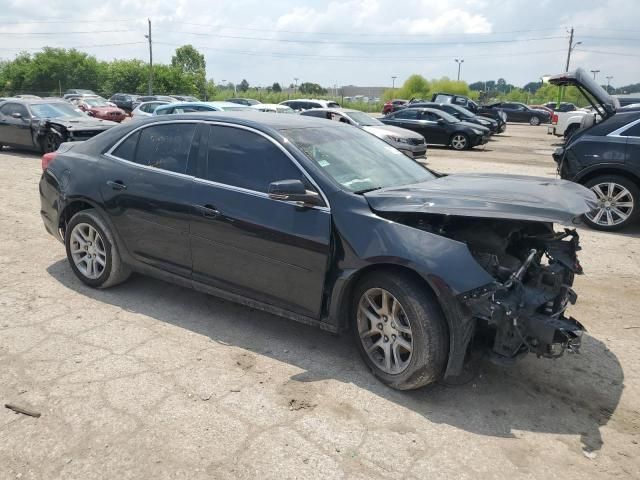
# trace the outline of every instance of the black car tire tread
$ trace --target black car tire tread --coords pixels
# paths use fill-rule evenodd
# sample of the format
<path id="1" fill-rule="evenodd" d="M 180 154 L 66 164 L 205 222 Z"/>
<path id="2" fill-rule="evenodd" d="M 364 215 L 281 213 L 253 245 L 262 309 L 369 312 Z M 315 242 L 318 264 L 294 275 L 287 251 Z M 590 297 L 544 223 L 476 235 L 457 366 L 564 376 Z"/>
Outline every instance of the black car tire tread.
<path id="1" fill-rule="evenodd" d="M 627 227 L 628 225 L 636 223 L 640 217 L 640 189 L 636 183 L 622 176 L 616 175 L 604 175 L 600 176 L 594 177 L 584 183 L 585 187 L 590 188 L 596 184 L 609 182 L 613 182 L 623 186 L 628 190 L 633 198 L 634 207 L 630 215 L 626 220 L 619 224 L 611 226 L 605 226 L 596 224 L 592 222 L 586 216 L 583 216 L 583 221 L 590 227 L 596 230 L 609 231 L 617 231 Z"/>
<path id="2" fill-rule="evenodd" d="M 41 145 L 41 153 L 43 154 L 50 153 L 56 151 L 62 142 L 58 136 L 54 133 L 49 132 L 51 133 L 47 133 L 43 138 L 42 136 Z M 54 149 L 50 150 L 48 148 L 48 141 L 50 138 L 54 140 L 54 144 L 58 146 Z"/>
<path id="3" fill-rule="evenodd" d="M 123 263 L 113 236 L 109 228 L 99 214 L 95 209 L 87 209 L 79 212 L 74 215 L 69 222 L 65 230 L 65 246 L 68 260 L 76 276 L 84 283 L 94 288 L 108 288 L 123 282 L 130 276 L 131 272 L 128 266 Z M 89 224 L 95 228 L 101 236 L 105 245 L 106 255 L 106 265 L 104 271 L 101 276 L 95 279 L 91 279 L 87 278 L 79 272 L 72 258 L 70 250 L 70 237 L 73 227 L 79 223 L 85 223 Z"/>
<path id="4" fill-rule="evenodd" d="M 391 388 L 402 390 L 416 389 L 435 382 L 442 378 L 448 357 L 448 333 L 444 317 L 436 298 L 421 282 L 403 273 L 379 271 L 365 277 L 360 281 L 354 290 L 351 313 L 353 334 L 360 353 L 365 362 L 376 377 Z M 413 353 L 408 367 L 403 372 L 394 375 L 383 372 L 374 364 L 365 351 L 359 336 L 356 317 L 359 300 L 364 292 L 372 288 L 383 288 L 396 297 L 403 307 L 411 325 L 413 341 Z"/>

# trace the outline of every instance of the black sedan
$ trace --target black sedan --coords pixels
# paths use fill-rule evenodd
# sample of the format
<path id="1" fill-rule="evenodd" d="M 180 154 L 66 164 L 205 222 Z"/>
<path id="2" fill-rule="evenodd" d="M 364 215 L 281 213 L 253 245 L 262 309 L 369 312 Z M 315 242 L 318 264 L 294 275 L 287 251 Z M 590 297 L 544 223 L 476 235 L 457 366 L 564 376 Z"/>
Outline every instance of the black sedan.
<path id="1" fill-rule="evenodd" d="M 463 150 L 487 143 L 491 132 L 488 128 L 475 124 L 461 121 L 455 117 L 441 110 L 430 108 L 406 108 L 386 116 L 380 119 L 383 123 L 415 131 L 424 136 L 428 144 L 445 145 L 457 150 Z"/>
<path id="2" fill-rule="evenodd" d="M 489 129 L 493 133 L 500 133 L 498 121 L 493 119 L 477 115 L 465 108 L 451 103 L 444 103 L 424 102 L 412 104 L 412 108 L 421 107 L 434 109 L 443 111 L 453 116 L 463 122 L 472 123 Z"/>
<path id="3" fill-rule="evenodd" d="M 595 205 L 591 191 L 572 182 L 520 176 L 478 175 L 438 176 L 371 134 L 343 123 L 299 116 L 233 112 L 159 117 L 123 124 L 85 143 L 62 145 L 58 151 L 43 156 L 43 174 L 40 182 L 41 214 L 47 231 L 65 244 L 69 265 L 81 282 L 100 289 L 122 283 L 132 271 L 141 272 L 335 332 L 351 329 L 362 356 L 375 375 L 394 388 L 410 390 L 460 372 L 475 329 L 487 331 L 494 355 L 511 358 L 529 352 L 552 358 L 579 348 L 582 331 L 580 323 L 563 315 L 568 302 L 576 298 L 569 285 L 580 268 L 576 258 L 579 237 L 570 229 L 553 232 L 553 223 L 568 224 Z"/>
<path id="4" fill-rule="evenodd" d="M 561 177 L 583 184 L 594 191 L 598 198 L 598 208 L 584 216 L 584 220 L 593 228 L 610 231 L 621 229 L 637 221 L 640 217 L 640 112 L 636 111 L 626 113 L 622 110 L 600 123 L 574 135 L 565 147 L 558 148 L 554 153 L 554 159 L 557 163 Z"/>
<path id="5" fill-rule="evenodd" d="M 0 104 L 0 148 L 4 145 L 23 149 L 39 151 L 43 153 L 55 151 L 61 143 L 86 140 L 118 124 L 117 123 L 92 117 L 76 109 L 69 103 L 59 100 L 36 100 L 8 99 Z"/>
<path id="6" fill-rule="evenodd" d="M 494 108 L 498 108 L 504 112 L 509 122 L 524 122 L 534 126 L 544 123 L 549 123 L 551 119 L 551 115 L 545 110 L 532 109 L 523 103 L 511 102 L 503 102 L 489 105 Z"/>

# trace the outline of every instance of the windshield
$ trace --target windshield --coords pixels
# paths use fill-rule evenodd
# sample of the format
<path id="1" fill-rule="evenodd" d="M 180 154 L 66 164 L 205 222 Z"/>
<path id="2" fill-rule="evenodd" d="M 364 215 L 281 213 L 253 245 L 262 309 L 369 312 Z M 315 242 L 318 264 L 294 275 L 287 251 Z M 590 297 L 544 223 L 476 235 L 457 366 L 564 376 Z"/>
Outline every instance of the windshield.
<path id="1" fill-rule="evenodd" d="M 353 112 L 346 112 L 347 115 L 356 123 L 361 126 L 379 126 L 384 124 L 378 120 L 363 112 L 355 111 Z"/>
<path id="2" fill-rule="evenodd" d="M 382 140 L 360 129 L 335 126 L 284 130 L 282 133 L 339 184 L 349 191 L 359 193 L 376 189 L 417 183 L 433 179 L 434 175 L 419 164 Z"/>
<path id="3" fill-rule="evenodd" d="M 66 103 L 45 103 L 31 104 L 30 107 L 33 113 L 36 117 L 45 118 L 76 117 L 86 117 L 85 114 L 75 109 L 73 106 Z"/>
<path id="4" fill-rule="evenodd" d="M 90 106 L 97 107 L 105 107 L 109 106 L 107 102 L 105 100 L 96 98 L 88 98 L 90 99 L 85 99 L 84 102 Z"/>
<path id="5" fill-rule="evenodd" d="M 456 105 L 451 105 L 451 107 L 460 113 L 463 117 L 468 118 L 472 118 L 476 116 L 470 111 L 463 107 Z"/>
<path id="6" fill-rule="evenodd" d="M 457 123 L 461 121 L 449 113 L 439 110 L 441 111 L 438 111 L 439 116 L 449 123 Z"/>
<path id="7" fill-rule="evenodd" d="M 239 106 L 218 106 L 218 108 L 220 108 L 224 111 L 248 111 L 252 110 L 248 107 L 244 106 L 237 105 Z"/>

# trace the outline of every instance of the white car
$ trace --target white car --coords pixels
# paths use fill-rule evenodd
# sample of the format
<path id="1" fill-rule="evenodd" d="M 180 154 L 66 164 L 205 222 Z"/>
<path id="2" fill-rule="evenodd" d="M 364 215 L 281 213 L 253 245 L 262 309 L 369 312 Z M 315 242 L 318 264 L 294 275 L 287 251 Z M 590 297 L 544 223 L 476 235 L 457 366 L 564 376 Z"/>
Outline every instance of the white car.
<path id="1" fill-rule="evenodd" d="M 293 109 L 286 105 L 276 104 L 257 104 L 250 107 L 253 109 L 263 112 L 278 113 L 293 114 L 295 113 Z"/>
<path id="2" fill-rule="evenodd" d="M 281 102 L 280 101 L 280 105 L 284 105 L 288 106 L 297 112 L 302 111 L 308 110 L 314 108 L 341 108 L 337 102 L 330 100 L 308 99 L 295 99 Z"/>
<path id="3" fill-rule="evenodd" d="M 159 106 L 167 104 L 171 102 L 163 101 L 147 101 L 149 102 L 144 102 L 140 104 L 133 110 L 131 114 L 132 118 L 136 118 L 147 117 L 152 116 L 153 112 Z"/>

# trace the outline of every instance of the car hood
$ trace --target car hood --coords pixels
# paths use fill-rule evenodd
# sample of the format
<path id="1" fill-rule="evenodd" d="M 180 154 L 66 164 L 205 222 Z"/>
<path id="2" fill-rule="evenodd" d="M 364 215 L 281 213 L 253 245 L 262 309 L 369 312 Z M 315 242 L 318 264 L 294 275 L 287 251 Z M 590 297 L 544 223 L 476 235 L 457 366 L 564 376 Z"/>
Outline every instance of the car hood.
<path id="1" fill-rule="evenodd" d="M 604 109 L 608 116 L 614 114 L 616 110 L 620 108 L 618 99 L 609 95 L 585 70 L 579 68 L 572 72 L 567 72 L 553 76 L 549 78 L 549 83 L 560 86 L 577 86 L 589 93 L 593 97 L 600 107 Z M 595 107 L 597 106 L 590 102 Z"/>
<path id="2" fill-rule="evenodd" d="M 117 125 L 117 123 L 92 117 L 87 115 L 86 118 L 80 117 L 62 117 L 42 119 L 42 121 L 48 121 L 51 123 L 61 125 L 68 129 L 79 129 L 104 128 L 108 128 Z"/>
<path id="3" fill-rule="evenodd" d="M 463 121 L 459 121 L 456 125 L 460 125 L 468 127 L 473 129 L 480 130 L 487 135 L 490 131 L 490 129 L 484 126 L 477 123 Z"/>
<path id="4" fill-rule="evenodd" d="M 406 138 L 411 138 L 422 139 L 423 137 L 419 134 L 407 129 L 395 126 L 385 125 L 378 125 L 374 126 L 363 126 L 362 128 L 367 131 L 377 136 L 384 136 L 390 134 L 397 137 Z"/>
<path id="5" fill-rule="evenodd" d="M 406 212 L 520 220 L 550 222 L 571 225 L 575 218 L 597 208 L 596 195 L 585 187 L 569 181 L 527 176 L 488 174 L 455 174 L 437 178 L 426 182 L 399 187 L 386 188 L 363 194 L 373 210 L 383 212 Z"/>

